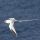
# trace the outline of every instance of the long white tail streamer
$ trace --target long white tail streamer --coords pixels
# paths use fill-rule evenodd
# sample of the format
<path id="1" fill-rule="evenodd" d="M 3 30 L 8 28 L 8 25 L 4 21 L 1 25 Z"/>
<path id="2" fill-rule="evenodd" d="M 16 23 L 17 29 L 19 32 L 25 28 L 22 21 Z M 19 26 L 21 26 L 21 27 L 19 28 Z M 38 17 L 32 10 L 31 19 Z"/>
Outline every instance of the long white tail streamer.
<path id="1" fill-rule="evenodd" d="M 38 19 L 27 20 L 17 20 L 14 18 L 9 18 L 9 19 L 4 21 L 4 22 L 9 24 L 9 26 L 10 30 L 14 32 L 16 35 L 17 37 L 17 33 L 14 27 L 14 22 L 18 21 L 19 22 L 31 21 L 36 20 L 40 20 Z"/>
<path id="2" fill-rule="evenodd" d="M 32 19 L 30 20 L 16 20 L 14 21 L 22 22 L 31 21 L 38 20 L 40 19 Z"/>

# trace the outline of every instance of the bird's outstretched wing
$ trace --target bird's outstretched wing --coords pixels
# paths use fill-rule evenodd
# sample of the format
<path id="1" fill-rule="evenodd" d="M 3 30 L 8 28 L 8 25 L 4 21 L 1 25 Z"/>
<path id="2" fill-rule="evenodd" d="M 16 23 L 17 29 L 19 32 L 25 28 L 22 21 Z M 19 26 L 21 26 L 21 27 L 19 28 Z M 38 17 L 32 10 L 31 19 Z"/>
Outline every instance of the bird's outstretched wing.
<path id="1" fill-rule="evenodd" d="M 12 29 L 11 31 L 12 35 L 15 37 L 17 37 L 17 32 L 15 35 L 15 33 Z"/>

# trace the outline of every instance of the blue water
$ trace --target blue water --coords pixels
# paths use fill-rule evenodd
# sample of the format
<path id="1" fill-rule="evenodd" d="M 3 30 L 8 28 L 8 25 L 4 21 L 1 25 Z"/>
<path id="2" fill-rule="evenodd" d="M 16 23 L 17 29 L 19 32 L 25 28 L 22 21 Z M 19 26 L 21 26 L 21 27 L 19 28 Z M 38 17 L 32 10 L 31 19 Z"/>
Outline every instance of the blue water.
<path id="1" fill-rule="evenodd" d="M 32 19 L 40 19 L 40 0 L 0 0 L 0 19 L 1 20 L 4 21 L 5 20 L 11 17 L 13 17 L 18 20 L 19 20 L 22 19 L 20 20 L 25 19 L 29 20 Z M 0 20 L 0 22 L 0 40 L 40 40 L 40 20 L 38 20 L 34 21 L 36 20 L 29 22 L 24 22 L 20 23 L 16 22 L 15 25 L 16 30 L 18 34 L 18 36 L 16 37 L 14 37 L 8 27 L 8 24 L 2 23 L 1 22 Z"/>

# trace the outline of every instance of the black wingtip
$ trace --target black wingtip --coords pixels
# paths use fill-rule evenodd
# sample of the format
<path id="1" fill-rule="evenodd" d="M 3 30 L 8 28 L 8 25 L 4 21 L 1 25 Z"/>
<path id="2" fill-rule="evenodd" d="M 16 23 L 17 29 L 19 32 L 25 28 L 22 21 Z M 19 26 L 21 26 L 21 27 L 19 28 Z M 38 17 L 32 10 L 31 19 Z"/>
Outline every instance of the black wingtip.
<path id="1" fill-rule="evenodd" d="M 17 32 L 15 35 L 15 32 L 11 30 L 12 35 L 13 37 L 17 37 Z"/>

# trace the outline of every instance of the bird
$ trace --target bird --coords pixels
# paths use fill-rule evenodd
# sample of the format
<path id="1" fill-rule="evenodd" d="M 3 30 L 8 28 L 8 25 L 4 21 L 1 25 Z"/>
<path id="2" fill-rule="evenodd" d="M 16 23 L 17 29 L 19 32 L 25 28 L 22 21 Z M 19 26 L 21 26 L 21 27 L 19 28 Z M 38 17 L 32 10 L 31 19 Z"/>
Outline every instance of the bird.
<path id="1" fill-rule="evenodd" d="M 3 22 L 10 24 L 9 25 L 9 29 L 10 29 L 12 33 L 13 31 L 16 35 L 17 37 L 17 34 L 14 24 L 16 21 L 18 22 L 29 21 L 38 20 L 40 19 L 36 19 L 28 20 L 16 20 L 15 18 L 8 18 L 8 19 Z"/>
<path id="2" fill-rule="evenodd" d="M 9 24 L 9 29 L 10 29 L 12 33 L 13 31 L 16 35 L 17 37 L 17 33 L 16 30 L 14 26 L 14 22 L 17 21 L 13 18 L 9 18 L 9 19 L 4 21 L 4 22 Z"/>

